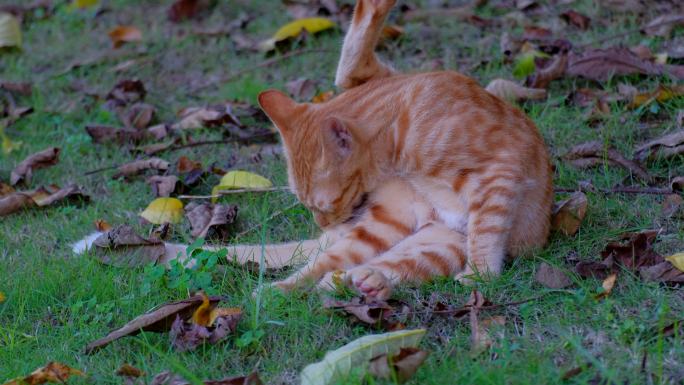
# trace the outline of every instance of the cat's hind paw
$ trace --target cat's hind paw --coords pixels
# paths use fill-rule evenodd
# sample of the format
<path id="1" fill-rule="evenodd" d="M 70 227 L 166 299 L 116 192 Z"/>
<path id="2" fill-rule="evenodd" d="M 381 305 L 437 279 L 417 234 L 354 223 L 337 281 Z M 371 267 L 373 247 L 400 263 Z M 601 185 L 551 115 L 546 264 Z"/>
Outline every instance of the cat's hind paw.
<path id="1" fill-rule="evenodd" d="M 390 298 L 392 291 L 392 285 L 389 279 L 379 270 L 369 267 L 361 266 L 352 269 L 347 272 L 345 276 L 345 282 L 351 287 L 369 299 L 386 300 Z"/>

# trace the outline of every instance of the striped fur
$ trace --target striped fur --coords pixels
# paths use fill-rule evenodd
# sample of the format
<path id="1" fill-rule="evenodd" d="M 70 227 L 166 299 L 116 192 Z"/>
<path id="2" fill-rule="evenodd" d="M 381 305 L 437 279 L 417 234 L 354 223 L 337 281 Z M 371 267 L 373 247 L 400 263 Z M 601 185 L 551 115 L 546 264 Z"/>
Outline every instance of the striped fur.
<path id="1" fill-rule="evenodd" d="M 316 221 L 325 231 L 324 236 L 335 238 L 330 246 L 289 278 L 275 284 L 286 291 L 309 279 L 324 287 L 331 284 L 333 272 L 343 271 L 345 280 L 367 296 L 387 299 L 393 286 L 402 281 L 424 281 L 436 276 L 466 277 L 474 273 L 499 275 L 506 255 L 517 255 L 544 245 L 547 239 L 552 198 L 551 169 L 546 148 L 535 126 L 523 113 L 482 89 L 474 80 L 454 72 L 442 72 L 402 75 L 379 61 L 373 51 L 386 16 L 395 0 L 358 0 L 351 26 L 344 42 L 336 82 L 346 92 L 323 104 L 299 104 L 277 90 L 266 91 L 259 96 L 260 105 L 280 131 L 286 152 L 290 185 L 302 203 L 312 211 Z"/>

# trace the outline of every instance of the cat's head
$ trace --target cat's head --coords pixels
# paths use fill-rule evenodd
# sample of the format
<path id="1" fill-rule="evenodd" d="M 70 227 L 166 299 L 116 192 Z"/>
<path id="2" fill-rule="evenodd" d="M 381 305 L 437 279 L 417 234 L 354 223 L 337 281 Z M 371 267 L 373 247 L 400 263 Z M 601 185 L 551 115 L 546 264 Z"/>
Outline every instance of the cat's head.
<path id="1" fill-rule="evenodd" d="M 357 137 L 349 122 L 320 105 L 296 102 L 280 91 L 269 90 L 261 93 L 258 98 L 261 107 L 274 124 L 280 133 L 285 150 L 287 161 L 289 183 L 290 187 L 304 205 L 313 212 L 316 222 L 323 228 L 335 225 L 345 221 L 351 217 L 355 209 L 363 203 L 365 192 L 365 178 L 370 159 L 361 138 Z"/>

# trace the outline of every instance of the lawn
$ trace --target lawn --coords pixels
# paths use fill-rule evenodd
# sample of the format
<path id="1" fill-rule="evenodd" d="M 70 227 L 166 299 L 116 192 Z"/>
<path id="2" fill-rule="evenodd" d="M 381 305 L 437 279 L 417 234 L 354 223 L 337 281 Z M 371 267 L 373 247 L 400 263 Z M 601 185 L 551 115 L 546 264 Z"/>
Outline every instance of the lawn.
<path id="1" fill-rule="evenodd" d="M 144 178 L 114 181 L 111 167 L 142 157 L 129 146 L 93 143 L 85 130 L 86 124 L 121 125 L 117 116 L 106 107 L 105 96 L 120 79 L 141 79 L 147 91 L 145 102 L 156 107 L 158 122 L 175 122 L 178 110 L 233 100 L 255 104 L 258 92 L 270 88 L 285 89 L 286 83 L 303 77 L 315 81 L 317 92 L 331 91 L 343 32 L 337 29 L 295 41 L 288 51 L 301 53 L 285 57 L 240 49 L 230 35 L 206 36 L 195 31 L 222 28 L 247 14 L 252 20 L 239 32 L 255 40 L 265 39 L 292 18 L 279 1 L 220 1 L 200 19 L 171 24 L 166 11 L 172 2 L 114 0 L 90 9 L 75 10 L 58 0 L 51 15 L 34 14 L 22 24 L 23 49 L 0 51 L 0 80 L 32 82 L 31 96 L 12 95 L 15 104 L 35 109 L 4 129 L 9 139 L 23 144 L 10 154 L 0 154 L 0 181 L 9 182 L 11 170 L 26 156 L 54 145 L 62 149 L 59 164 L 35 172 L 29 186 L 79 184 L 91 197 L 90 202 L 27 210 L 0 218 L 0 290 L 7 298 L 0 306 L 0 382 L 27 374 L 50 361 L 59 361 L 84 371 L 88 376 L 70 378 L 69 383 L 121 383 L 115 372 L 124 362 L 144 370 L 148 380 L 161 371 L 172 370 L 191 380 L 220 378 L 257 371 L 266 384 L 295 384 L 303 367 L 322 358 L 325 352 L 379 330 L 353 322 L 348 316 L 324 308 L 320 296 L 310 290 L 285 295 L 266 290 L 256 299 L 251 295 L 262 278 L 265 283 L 288 274 L 288 269 L 261 277 L 254 269 L 226 264 L 212 269 L 208 292 L 225 296 L 227 306 L 242 307 L 244 314 L 235 336 L 218 345 L 205 345 L 193 352 L 175 353 L 166 334 L 145 333 L 120 340 L 91 355 L 84 355 L 84 345 L 157 305 L 187 297 L 189 292 L 151 266 L 132 269 L 102 265 L 90 254 L 74 256 L 70 245 L 93 231 L 99 218 L 113 225 L 130 224 L 146 236 L 152 226 L 141 223 L 138 215 L 154 197 Z M 605 244 L 625 232 L 662 228 L 655 250 L 666 256 L 684 250 L 683 212 L 668 218 L 662 214 L 663 195 L 587 192 L 589 210 L 576 236 L 553 234 L 546 249 L 508 264 L 502 276 L 476 286 L 495 305 L 541 297 L 517 306 L 505 306 L 488 313 L 507 317 L 505 325 L 492 332 L 494 343 L 484 354 L 471 355 L 469 321 L 417 312 L 405 318 L 405 327 L 429 329 L 420 347 L 431 353 L 409 384 L 626 384 L 684 384 L 684 338 L 681 327 L 672 335 L 663 335 L 662 327 L 684 317 L 684 291 L 645 280 L 630 271 L 621 271 L 613 292 L 603 300 L 593 298 L 601 289 L 601 279 L 583 279 L 572 270 L 578 261 L 599 259 Z M 454 17 L 437 16 L 405 22 L 403 36 L 383 43 L 380 53 L 402 71 L 424 71 L 439 68 L 457 70 L 485 84 L 496 78 L 513 79 L 513 64 L 505 62 L 498 43 L 503 32 L 519 37 L 527 23 L 559 29 L 557 36 L 570 40 L 577 52 L 593 47 L 647 45 L 654 53 L 663 52 L 671 41 L 684 40 L 684 29 L 680 27 L 668 38 L 640 34 L 639 26 L 677 5 L 659 1 L 639 14 L 617 11 L 585 0 L 551 5 L 542 12 L 513 13 L 513 2 L 492 1 L 476 10 L 477 16 L 500 23 L 486 27 Z M 617 76 L 601 83 L 570 76 L 552 82 L 547 100 L 519 104 L 541 130 L 553 158 L 556 186 L 572 189 L 587 180 L 599 189 L 646 184 L 624 169 L 607 164 L 589 169 L 575 169 L 560 157 L 574 145 L 597 139 L 629 158 L 638 145 L 679 128 L 675 118 L 684 108 L 682 96 L 635 110 L 623 102 L 609 102 L 609 111 L 597 119 L 587 119 L 587 109 L 570 102 L 570 93 L 581 88 L 602 89 L 613 96 L 622 82 L 645 91 L 673 82 L 668 76 Z M 227 196 L 219 201 L 240 206 L 232 243 L 269 243 L 313 237 L 317 230 L 309 213 L 288 192 L 278 191 Z M 276 186 L 286 185 L 285 162 L 268 142 L 211 144 L 158 153 L 173 165 L 182 156 L 223 168 L 250 170 L 271 179 Z M 393 296 L 418 310 L 437 300 L 457 307 L 465 303 L 473 289 L 443 278 L 420 287 L 402 286 Z M 565 270 L 575 285 L 563 290 L 550 290 L 534 281 L 534 275 L 542 261 Z M 646 162 L 647 172 L 661 179 L 655 185 L 666 188 L 670 178 L 684 174 L 684 155 Z M 143 33 L 142 41 L 113 50 L 107 32 L 118 25 L 136 25 Z M 571 8 L 592 17 L 588 31 L 565 25 L 557 15 Z M 193 242 L 187 221 L 173 227 L 171 238 L 179 242 Z M 207 128 L 191 132 L 194 140 L 222 140 L 221 129 Z M 191 194 L 208 194 L 221 177 L 209 174 Z M 342 384 L 382 383 L 353 372 Z M 564 381 L 563 374 L 577 366 L 585 369 Z M 402 19 L 398 9 L 389 17 L 393 24 Z M 246 120 L 247 124 L 268 128 L 267 122 Z M 410 5 L 427 7 L 431 1 L 413 1 Z M 513 22 L 521 14 L 527 21 Z"/>

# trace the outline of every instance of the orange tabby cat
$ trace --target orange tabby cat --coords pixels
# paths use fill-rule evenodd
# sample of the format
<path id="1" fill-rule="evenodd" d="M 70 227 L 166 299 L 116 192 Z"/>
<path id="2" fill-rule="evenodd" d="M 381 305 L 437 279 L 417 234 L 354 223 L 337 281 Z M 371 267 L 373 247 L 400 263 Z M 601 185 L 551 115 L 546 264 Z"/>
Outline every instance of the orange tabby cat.
<path id="1" fill-rule="evenodd" d="M 396 0 L 358 0 L 353 20 L 344 42 L 336 82 L 346 92 L 323 104 L 298 104 L 280 91 L 270 90 L 259 95 L 259 103 L 281 134 L 286 154 L 290 186 L 302 203 L 312 211 L 316 221 L 325 232 L 321 240 L 266 246 L 267 253 L 280 258 L 290 258 L 298 248 L 308 254 L 315 250 L 322 250 L 290 277 L 273 285 L 287 291 L 306 281 L 318 281 L 320 286 L 331 285 L 334 272 L 339 272 L 342 280 L 368 297 L 386 299 L 396 284 L 405 281 L 424 281 L 437 276 L 467 277 L 473 274 L 500 274 L 505 255 L 517 255 L 546 243 L 552 199 L 551 170 L 546 148 L 535 126 L 523 113 L 482 89 L 474 80 L 454 72 L 439 72 L 409 75 L 400 75 L 376 58 L 374 49 L 385 18 Z M 260 255 L 259 246 L 236 246 L 233 253 Z"/>

